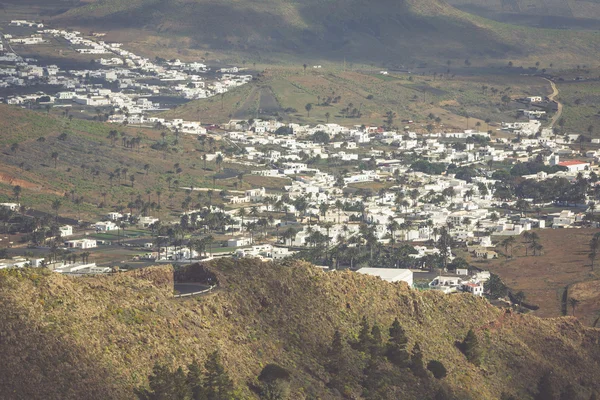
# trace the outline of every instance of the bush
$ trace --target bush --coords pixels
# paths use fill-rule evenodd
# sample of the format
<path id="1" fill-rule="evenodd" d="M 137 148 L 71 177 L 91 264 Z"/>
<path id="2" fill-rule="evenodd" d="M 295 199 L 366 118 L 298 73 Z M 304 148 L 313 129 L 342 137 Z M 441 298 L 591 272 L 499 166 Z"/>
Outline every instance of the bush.
<path id="1" fill-rule="evenodd" d="M 282 367 L 276 364 L 267 364 L 263 369 L 257 379 L 262 382 L 273 382 L 277 380 L 289 380 L 290 376 L 289 371 Z"/>
<path id="2" fill-rule="evenodd" d="M 440 379 L 444 378 L 447 374 L 447 371 L 443 364 L 439 361 L 435 360 L 431 360 L 427 365 L 427 369 L 433 374 L 436 379 Z"/>

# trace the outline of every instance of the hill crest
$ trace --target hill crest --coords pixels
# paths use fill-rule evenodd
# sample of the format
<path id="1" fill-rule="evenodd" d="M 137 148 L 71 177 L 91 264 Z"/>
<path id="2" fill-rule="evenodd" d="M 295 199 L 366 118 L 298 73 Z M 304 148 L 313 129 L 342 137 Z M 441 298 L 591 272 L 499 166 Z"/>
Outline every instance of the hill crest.
<path id="1" fill-rule="evenodd" d="M 483 299 L 467 295 L 449 296 L 434 292 L 421 292 L 351 272 L 324 273 L 303 262 L 289 262 L 284 265 L 267 264 L 251 260 L 221 260 L 207 267 L 219 281 L 220 289 L 208 296 L 176 301 L 167 287 L 157 287 L 153 282 L 168 282 L 171 270 L 165 267 L 150 269 L 151 280 L 143 276 L 149 272 L 136 272 L 89 278 L 72 278 L 36 269 L 0 271 L 0 319 L 5 338 L 0 345 L 0 351 L 6 366 L 14 371 L 3 384 L 2 390 L 19 388 L 19 397 L 35 398 L 30 391 L 43 387 L 52 399 L 56 393 L 72 393 L 75 397 L 94 387 L 105 386 L 106 398 L 126 398 L 133 388 L 143 384 L 154 363 L 160 361 L 174 366 L 185 365 L 195 359 L 204 359 L 213 349 L 220 349 L 226 365 L 237 384 L 242 387 L 257 376 L 262 365 L 274 362 L 292 371 L 292 398 L 306 398 L 306 390 L 321 398 L 339 398 L 328 387 L 323 356 L 336 328 L 347 338 L 355 338 L 362 316 L 387 328 L 396 316 L 405 330 L 411 347 L 420 342 L 425 361 L 436 359 L 446 366 L 449 375 L 441 382 L 460 398 L 498 399 L 502 392 L 513 393 L 520 398 L 528 398 L 543 373 L 552 370 L 554 384 L 561 389 L 574 381 L 582 394 L 597 390 L 600 330 L 584 327 L 574 318 L 544 319 L 507 313 L 490 305 Z M 482 345 L 483 360 L 480 367 L 470 364 L 454 344 L 464 338 L 469 329 L 475 329 Z M 426 388 L 405 389 L 406 398 L 421 398 L 431 395 Z M 110 381 L 90 376 L 91 371 L 110 371 Z M 28 355 L 27 367 L 32 373 L 24 374 L 23 355 Z M 62 379 L 44 371 L 60 371 Z M 84 387 L 73 383 L 73 377 L 79 377 Z M 254 398 L 251 391 L 246 391 L 248 398 Z M 185 267 L 192 270 L 200 267 L 193 265 Z M 75 370 L 64 365 L 78 365 Z"/>

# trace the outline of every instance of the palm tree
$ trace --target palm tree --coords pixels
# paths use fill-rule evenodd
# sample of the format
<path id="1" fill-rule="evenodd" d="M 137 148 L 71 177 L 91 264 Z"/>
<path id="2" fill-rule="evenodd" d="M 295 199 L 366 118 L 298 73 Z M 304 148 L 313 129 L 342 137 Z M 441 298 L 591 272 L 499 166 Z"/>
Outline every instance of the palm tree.
<path id="1" fill-rule="evenodd" d="M 534 256 L 541 255 L 542 251 L 544 247 L 543 245 L 537 242 L 532 242 L 531 247 L 534 253 Z"/>
<path id="2" fill-rule="evenodd" d="M 13 193 L 16 199 L 17 204 L 19 201 L 22 190 L 21 186 L 17 185 L 13 187 Z"/>
<path id="3" fill-rule="evenodd" d="M 52 152 L 51 157 L 54 161 L 55 169 L 57 168 L 57 163 L 59 156 L 58 152 Z"/>
<path id="4" fill-rule="evenodd" d="M 219 171 L 220 171 L 222 162 L 223 162 L 223 156 L 220 154 L 218 154 L 215 161 Z"/>
<path id="5" fill-rule="evenodd" d="M 521 305 L 524 300 L 526 296 L 525 296 L 524 292 L 520 291 L 513 295 L 513 297 L 517 303 L 518 303 L 520 307 Z"/>
<path id="6" fill-rule="evenodd" d="M 329 121 L 330 117 L 331 116 L 329 112 L 327 112 L 325 113 L 326 123 L 330 122 Z"/>
<path id="7" fill-rule="evenodd" d="M 572 308 L 572 316 L 575 316 L 575 310 L 578 305 L 579 305 L 580 302 L 581 301 L 576 299 L 571 297 L 570 299 L 569 297 L 569 304 Z"/>
<path id="8" fill-rule="evenodd" d="M 51 207 L 55 212 L 55 217 L 57 221 L 58 218 L 58 212 L 62 205 L 62 202 L 58 199 L 57 199 L 52 202 Z"/>
<path id="9" fill-rule="evenodd" d="M 244 217 L 247 216 L 246 209 L 242 207 L 238 211 L 238 215 L 241 219 L 241 224 L 240 231 L 244 230 L 243 229 L 244 223 Z"/>
<path id="10" fill-rule="evenodd" d="M 594 236 L 590 242 L 589 247 L 590 245 L 590 252 L 588 256 L 590 258 L 591 262 L 591 269 L 594 270 L 594 263 L 595 259 L 597 256 L 598 251 L 600 248 L 600 238 L 598 235 L 594 235 Z"/>
<path id="11" fill-rule="evenodd" d="M 501 245 L 504 247 L 506 256 L 508 257 L 508 250 L 509 246 L 511 250 L 510 252 L 510 256 L 512 259 L 512 248 L 516 240 L 515 239 L 513 236 L 509 236 L 501 242 Z"/>
<path id="12" fill-rule="evenodd" d="M 305 110 L 307 111 L 307 117 L 310 117 L 310 112 L 312 109 L 312 105 L 311 103 L 307 103 L 305 106 Z"/>

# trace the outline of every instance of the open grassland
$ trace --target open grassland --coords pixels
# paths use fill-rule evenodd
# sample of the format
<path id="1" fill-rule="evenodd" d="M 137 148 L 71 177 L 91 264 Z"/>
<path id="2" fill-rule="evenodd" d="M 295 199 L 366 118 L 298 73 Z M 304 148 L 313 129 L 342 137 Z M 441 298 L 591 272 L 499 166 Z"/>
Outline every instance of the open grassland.
<path id="1" fill-rule="evenodd" d="M 553 317 L 563 315 L 567 311 L 571 314 L 571 308 L 565 309 L 567 297 L 571 296 L 577 298 L 577 290 L 569 291 L 569 295 L 564 294 L 569 285 L 584 281 L 586 285 L 597 286 L 599 277 L 597 270 L 591 270 L 591 264 L 588 257 L 590 240 L 597 230 L 589 229 L 546 229 L 536 231 L 544 248 L 541 255 L 533 256 L 531 250 L 526 251 L 527 244 L 520 238 L 512 250 L 513 258 L 507 258 L 502 256 L 499 260 L 487 261 L 481 264 L 501 277 L 505 284 L 515 292 L 522 291 L 526 294 L 526 302 L 541 307 L 534 313 L 541 317 Z M 587 302 L 587 305 L 575 314 L 586 323 L 592 323 L 598 317 L 600 310 L 600 303 Z M 581 297 L 582 301 L 589 299 L 589 295 Z"/>

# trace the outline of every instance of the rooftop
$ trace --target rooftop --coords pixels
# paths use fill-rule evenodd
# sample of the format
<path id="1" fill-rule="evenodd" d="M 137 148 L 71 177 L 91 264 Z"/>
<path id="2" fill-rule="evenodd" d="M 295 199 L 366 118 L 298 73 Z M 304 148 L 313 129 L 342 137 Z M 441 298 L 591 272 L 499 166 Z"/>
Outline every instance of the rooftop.
<path id="1" fill-rule="evenodd" d="M 558 163 L 558 165 L 563 166 L 568 166 L 586 164 L 590 164 L 588 163 L 583 161 L 577 160 L 570 160 L 568 161 L 563 161 Z"/>

